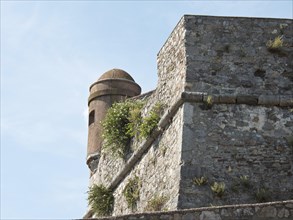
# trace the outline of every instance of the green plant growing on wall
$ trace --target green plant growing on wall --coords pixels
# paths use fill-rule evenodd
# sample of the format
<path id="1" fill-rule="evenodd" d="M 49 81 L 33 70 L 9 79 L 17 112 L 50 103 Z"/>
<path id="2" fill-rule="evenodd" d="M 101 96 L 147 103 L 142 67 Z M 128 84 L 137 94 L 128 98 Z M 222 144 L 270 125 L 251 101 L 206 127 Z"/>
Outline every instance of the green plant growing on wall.
<path id="1" fill-rule="evenodd" d="M 210 95 L 208 95 L 206 100 L 206 104 L 209 106 L 212 106 L 213 102 L 213 97 Z"/>
<path id="2" fill-rule="evenodd" d="M 287 28 L 288 26 L 288 24 L 287 24 L 283 23 L 285 24 L 280 24 L 279 26 L 281 30 Z"/>
<path id="3" fill-rule="evenodd" d="M 147 138 L 151 133 L 157 126 L 160 119 L 160 113 L 162 109 L 162 105 L 159 103 L 157 103 L 150 111 L 148 115 L 145 117 L 144 117 L 140 126 L 139 133 L 140 131 L 140 138 Z"/>
<path id="4" fill-rule="evenodd" d="M 193 183 L 199 186 L 206 185 L 208 183 L 208 179 L 206 177 L 203 176 L 194 178 Z"/>
<path id="5" fill-rule="evenodd" d="M 141 102 L 133 101 L 126 101 L 124 102 L 114 103 L 107 113 L 104 120 L 102 122 L 102 127 L 103 129 L 102 136 L 104 140 L 103 147 L 106 151 L 110 152 L 114 157 L 118 157 L 123 158 L 129 149 L 129 143 L 132 137 L 137 134 L 135 132 L 137 125 L 140 121 L 140 117 L 139 113 L 141 108 L 143 104 Z"/>
<path id="6" fill-rule="evenodd" d="M 104 120 L 102 122 L 102 136 L 104 140 L 103 147 L 106 151 L 110 152 L 114 157 L 125 158 L 126 153 L 130 150 L 130 142 L 131 138 L 135 137 L 139 139 L 143 138 L 147 138 L 155 128 L 156 128 L 160 118 L 160 113 L 162 109 L 162 105 L 157 103 L 150 111 L 146 117 L 142 118 L 141 112 L 144 102 L 128 100 L 124 102 L 114 103 L 107 113 Z"/>
<path id="7" fill-rule="evenodd" d="M 130 179 L 129 180 L 125 187 L 123 191 L 123 194 L 127 202 L 128 208 L 129 208 L 133 211 L 136 207 L 138 199 L 139 201 L 140 185 L 140 181 L 138 177 L 136 175 L 134 178 Z"/>
<path id="8" fill-rule="evenodd" d="M 141 110 L 144 104 L 144 102 L 140 101 L 136 101 L 132 103 L 131 106 L 128 119 L 129 119 L 129 122 L 127 126 L 127 135 L 128 133 L 131 137 L 135 137 L 138 138 L 141 124 L 142 124 L 142 119 Z"/>
<path id="9" fill-rule="evenodd" d="M 203 105 L 200 105 L 200 108 L 203 110 L 208 110 L 212 108 L 213 104 L 213 97 L 210 95 L 206 96 L 204 96 L 203 101 Z"/>
<path id="10" fill-rule="evenodd" d="M 211 189 L 216 196 L 221 197 L 222 197 L 225 191 L 225 183 L 221 182 L 220 183 L 216 182 L 215 182 L 210 186 L 211 188 Z"/>
<path id="11" fill-rule="evenodd" d="M 163 146 L 160 147 L 160 152 L 162 156 L 166 156 L 165 155 L 167 151 L 167 147 L 163 145 Z"/>
<path id="12" fill-rule="evenodd" d="M 155 196 L 151 199 L 148 201 L 146 208 L 145 206 L 145 211 L 162 211 L 168 199 L 166 196 L 159 196 L 157 195 Z"/>
<path id="13" fill-rule="evenodd" d="M 103 148 L 114 156 L 123 158 L 128 149 L 127 149 L 131 136 L 127 132 L 127 126 L 129 122 L 129 116 L 130 102 L 122 102 L 120 103 L 114 103 L 107 113 L 104 120 L 102 122 L 103 131 L 102 136 L 104 139 Z"/>
<path id="14" fill-rule="evenodd" d="M 267 48 L 270 50 L 276 50 L 283 46 L 283 36 L 278 36 L 273 40 L 269 40 L 266 44 Z"/>
<path id="15" fill-rule="evenodd" d="M 157 157 L 156 156 L 152 156 L 149 161 L 149 163 L 153 165 L 154 167 L 156 165 L 157 161 Z"/>
<path id="16" fill-rule="evenodd" d="M 114 204 L 114 197 L 111 190 L 107 189 L 105 186 L 101 185 L 94 185 L 89 189 L 88 194 L 88 201 L 94 213 L 98 215 L 99 216 L 106 216 L 111 214 L 113 210 Z"/>
<path id="17" fill-rule="evenodd" d="M 231 188 L 231 189 L 233 192 L 237 192 L 237 194 L 240 190 L 244 191 L 243 190 L 245 191 L 252 187 L 251 180 L 250 182 L 249 176 L 245 175 L 241 175 L 239 178 L 235 178 L 232 183 Z"/>
<path id="18" fill-rule="evenodd" d="M 247 175 L 243 175 L 239 177 L 241 185 L 246 188 L 249 188 L 250 186 L 250 181 L 248 176 Z"/>
<path id="19" fill-rule="evenodd" d="M 257 201 L 258 202 L 267 202 L 269 201 L 271 197 L 270 193 L 267 188 L 263 187 L 259 187 L 261 188 L 258 188 L 255 194 L 255 198 Z"/>

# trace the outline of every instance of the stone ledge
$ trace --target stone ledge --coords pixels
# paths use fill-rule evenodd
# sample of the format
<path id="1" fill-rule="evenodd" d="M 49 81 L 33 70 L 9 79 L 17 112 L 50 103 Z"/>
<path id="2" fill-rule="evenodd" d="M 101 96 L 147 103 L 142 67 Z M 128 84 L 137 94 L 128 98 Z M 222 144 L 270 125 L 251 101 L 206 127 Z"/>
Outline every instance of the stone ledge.
<path id="1" fill-rule="evenodd" d="M 280 106 L 293 106 L 293 96 L 287 97 L 289 96 L 280 96 Z"/>
<path id="2" fill-rule="evenodd" d="M 237 104 L 258 105 L 275 106 L 288 107 L 292 107 L 293 105 L 293 96 L 287 95 L 288 96 L 282 95 L 258 95 L 260 96 L 252 95 L 245 95 L 241 94 L 235 95 L 217 95 L 209 94 L 201 92 L 183 92 L 181 96 L 184 101 L 197 102 L 205 102 L 208 96 L 212 96 L 212 103 L 215 104 Z"/>
<path id="3" fill-rule="evenodd" d="M 278 95 L 277 97 L 272 95 L 260 95 L 258 98 L 258 104 L 263 105 L 279 105 L 280 103 L 280 98 Z"/>
<path id="4" fill-rule="evenodd" d="M 97 218 L 92 218 L 91 219 L 102 220 L 136 220 L 143 219 L 147 220 L 151 219 L 162 220 L 200 220 L 223 220 L 242 219 L 249 220 L 258 219 L 262 220 L 267 219 L 272 219 L 276 220 L 281 219 L 292 219 L 293 207 L 293 200 L 289 200 L 285 201 L 279 201 L 263 203 L 249 204 L 228 205 L 211 207 L 206 207 L 187 209 L 171 211 L 157 212 L 151 212 L 130 214 L 118 216 L 114 216 Z M 84 218 L 85 219 L 89 219 L 91 218 Z"/>
<path id="5" fill-rule="evenodd" d="M 236 103 L 236 95 L 220 95 L 219 98 L 219 102 L 217 103 L 221 103 L 232 104 Z"/>
<path id="6" fill-rule="evenodd" d="M 237 95 L 236 98 L 236 103 L 239 104 L 257 105 L 258 103 L 258 97 L 249 95 Z"/>

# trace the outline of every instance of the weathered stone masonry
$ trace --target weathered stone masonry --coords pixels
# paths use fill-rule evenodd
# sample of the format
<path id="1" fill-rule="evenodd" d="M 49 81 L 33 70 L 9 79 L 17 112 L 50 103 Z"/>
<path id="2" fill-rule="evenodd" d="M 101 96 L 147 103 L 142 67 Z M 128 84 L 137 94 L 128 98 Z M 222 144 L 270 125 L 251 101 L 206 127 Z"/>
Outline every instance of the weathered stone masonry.
<path id="1" fill-rule="evenodd" d="M 99 218 L 99 220 L 158 220 L 237 220 L 249 220 L 247 219 L 256 220 L 265 220 L 292 219 L 293 211 L 293 200 L 290 201 L 255 204 L 227 205 L 225 206 L 211 207 L 197 208 L 181 210 L 160 212 L 144 213 L 131 214 L 120 216 L 111 217 Z"/>
<path id="2" fill-rule="evenodd" d="M 165 108 L 158 127 L 149 138 L 141 142 L 133 142 L 136 151 L 125 161 L 114 159 L 102 152 L 97 169 L 91 177 L 90 184 L 103 184 L 113 189 L 115 198 L 114 215 L 120 215 L 132 213 L 128 208 L 122 192 L 129 179 L 138 176 L 142 182 L 141 190 L 136 212 L 144 212 L 147 202 L 156 195 L 161 195 L 167 198 L 164 209 L 173 210 L 202 207 L 213 205 L 228 205 L 257 202 L 255 195 L 257 189 L 266 189 L 271 201 L 289 200 L 293 198 L 293 147 L 289 140 L 293 133 L 293 52 L 292 20 L 285 19 L 213 17 L 184 15 L 158 54 L 158 84 L 156 90 L 144 96 L 137 97 L 146 100 L 144 115 L 157 102 L 164 104 Z M 283 206 L 277 207 L 273 218 L 293 218 L 292 202 Z M 221 198 L 214 195 L 209 185 L 215 182 L 224 182 L 226 186 L 224 194 Z M 283 36 L 283 46 L 273 51 L 268 50 L 266 43 L 278 36 Z M 202 212 L 193 218 L 184 217 L 185 214 L 174 214 L 162 213 L 168 217 L 158 219 L 205 219 Z M 265 217 L 260 213 L 262 209 L 253 208 L 249 210 L 239 208 L 239 212 L 249 212 L 245 219 L 254 219 L 253 216 Z M 224 210 L 213 212 L 215 219 L 234 219 L 237 207 L 225 218 Z M 248 176 L 250 187 L 246 190 L 238 186 L 240 176 Z M 194 178 L 204 176 L 210 181 L 208 185 L 198 186 L 193 183 Z"/>
<path id="3" fill-rule="evenodd" d="M 292 78 L 293 58 L 292 47 L 293 43 L 292 34 L 292 20 L 276 19 L 230 18 L 186 16 L 185 20 L 186 36 L 186 82 L 185 91 L 193 93 L 193 100 L 197 100 L 195 92 L 205 93 L 203 100 L 211 95 L 214 105 L 206 111 L 204 104 L 188 102 L 184 104 L 182 156 L 181 160 L 185 162 L 181 169 L 179 208 L 191 208 L 195 206 L 207 206 L 211 204 L 228 204 L 251 203 L 256 202 L 252 188 L 247 192 L 233 192 L 232 187 L 240 176 L 247 175 L 255 189 L 265 187 L 271 191 L 271 200 L 293 199 L 293 166 L 292 149 L 287 142 L 286 138 L 292 135 L 293 127 L 293 116 L 288 107 L 293 104 L 293 89 Z M 195 176 L 206 176 L 210 181 L 222 182 L 226 184 L 227 192 L 223 198 L 219 200 L 215 199 L 209 188 L 196 187 L 190 183 Z M 277 53 L 270 52 L 266 46 L 267 41 L 281 35 L 286 45 Z"/>

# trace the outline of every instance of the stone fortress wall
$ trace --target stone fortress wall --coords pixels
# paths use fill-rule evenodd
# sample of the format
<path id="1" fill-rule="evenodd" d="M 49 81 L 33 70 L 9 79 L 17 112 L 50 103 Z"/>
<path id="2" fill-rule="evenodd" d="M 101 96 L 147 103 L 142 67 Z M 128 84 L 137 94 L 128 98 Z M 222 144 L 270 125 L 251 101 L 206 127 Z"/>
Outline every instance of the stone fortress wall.
<path id="1" fill-rule="evenodd" d="M 272 201 L 293 200 L 293 146 L 291 141 L 293 133 L 293 27 L 292 20 L 285 19 L 216 17 L 185 15 L 179 22 L 158 54 L 158 84 L 156 90 L 138 98 L 146 100 L 145 113 L 157 102 L 163 103 L 164 110 L 157 128 L 150 137 L 139 143 L 134 143 L 136 149 L 127 161 L 113 159 L 102 151 L 96 171 L 91 175 L 90 184 L 103 184 L 113 190 L 115 199 L 113 216 L 133 213 L 128 207 L 122 192 L 129 179 L 137 176 L 141 182 L 140 196 L 136 212 L 144 212 L 148 201 L 155 196 L 163 196 L 166 200 L 164 206 L 164 211 L 248 203 L 257 203 L 255 196 L 256 190 L 265 189 Z M 209 186 L 212 182 L 225 183 L 225 191 L 222 197 L 215 196 Z M 283 46 L 269 50 L 267 43 L 282 35 Z M 194 184 L 194 178 L 206 177 L 209 184 L 201 186 Z M 293 218 L 292 207 L 293 201 L 288 201 L 285 218 Z M 243 189 L 240 177 L 248 176 L 249 189 Z M 277 217 L 281 208 L 276 207 L 276 215 L 270 217 Z M 253 219 L 254 214 L 247 214 L 247 219 Z M 253 208 L 255 213 L 262 209 Z"/>
<path id="2" fill-rule="evenodd" d="M 120 216 L 102 217 L 97 219 L 102 220 L 165 220 L 271 220 L 292 219 L 293 209 L 293 201 L 274 202 L 254 204 L 229 205 L 214 207 L 210 207 L 196 208 L 180 210 L 171 211 L 155 212 L 149 212 L 130 214 Z"/>
<path id="3" fill-rule="evenodd" d="M 292 20 L 236 18 L 210 18 L 185 16 L 186 60 L 186 84 L 185 91 L 191 93 L 198 92 L 205 93 L 213 98 L 214 105 L 208 109 L 201 103 L 188 102 L 184 103 L 182 156 L 181 160 L 185 162 L 181 169 L 181 179 L 179 208 L 191 208 L 195 205 L 222 204 L 254 203 L 252 190 L 243 193 L 240 189 L 232 190 L 240 176 L 246 175 L 250 178 L 251 184 L 257 188 L 265 187 L 271 191 L 272 200 L 293 199 L 293 158 L 292 149 L 287 142 L 286 138 L 293 134 L 293 115 L 290 108 L 286 107 L 288 101 L 292 104 L 293 86 L 292 80 L 293 56 Z M 219 201 L 215 201 L 210 191 L 203 192 L 202 188 L 192 186 L 190 183 L 193 177 L 202 175 L 213 181 L 226 182 L 227 194 Z M 266 43 L 270 40 L 282 35 L 285 45 L 283 49 L 275 53 L 268 51 Z"/>

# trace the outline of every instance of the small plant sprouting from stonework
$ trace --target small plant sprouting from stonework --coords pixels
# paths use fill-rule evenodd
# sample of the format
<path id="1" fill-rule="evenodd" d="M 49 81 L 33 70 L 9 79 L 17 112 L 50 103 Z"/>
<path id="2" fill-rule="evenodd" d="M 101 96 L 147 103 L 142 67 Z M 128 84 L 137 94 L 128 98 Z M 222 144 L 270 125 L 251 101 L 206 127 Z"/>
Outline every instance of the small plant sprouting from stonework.
<path id="1" fill-rule="evenodd" d="M 248 189 L 252 187 L 252 185 L 248 175 L 242 175 L 238 178 L 235 178 L 232 183 L 231 188 L 232 192 L 238 193 L 241 190 L 247 191 Z"/>
<path id="2" fill-rule="evenodd" d="M 206 185 L 208 183 L 208 179 L 206 177 L 202 176 L 198 178 L 194 178 L 194 181 L 193 179 L 194 184 L 198 185 L 199 186 Z"/>
<path id="3" fill-rule="evenodd" d="M 123 194 L 126 199 L 128 206 L 132 211 L 135 210 L 137 203 L 138 199 L 139 201 L 140 188 L 140 184 L 141 184 L 139 179 L 136 175 L 135 177 L 129 180 L 123 191 Z"/>
<path id="4" fill-rule="evenodd" d="M 239 177 L 241 185 L 245 187 L 245 188 L 249 188 L 250 187 L 250 183 L 249 176 L 245 175 L 243 175 Z"/>
<path id="5" fill-rule="evenodd" d="M 92 209 L 94 213 L 98 215 L 99 216 L 106 216 L 111 215 L 114 205 L 114 197 L 111 190 L 107 189 L 105 186 L 101 185 L 94 185 L 89 189 L 88 194 L 88 202 Z"/>
<path id="6" fill-rule="evenodd" d="M 216 196 L 221 197 L 222 197 L 225 191 L 225 183 L 221 182 L 220 183 L 216 182 L 214 182 L 211 186 L 211 190 L 213 191 Z"/>
<path id="7" fill-rule="evenodd" d="M 287 28 L 288 26 L 288 24 L 280 24 L 279 26 L 281 30 Z"/>
<path id="8" fill-rule="evenodd" d="M 255 198 L 257 201 L 258 202 L 268 202 L 270 199 L 271 198 L 270 193 L 267 188 L 263 187 L 262 187 L 258 189 L 257 190 L 255 194 Z"/>
<path id="9" fill-rule="evenodd" d="M 153 156 L 154 157 L 151 157 L 149 161 L 151 165 L 152 164 L 154 167 L 156 165 L 157 161 L 157 157 Z"/>
<path id="10" fill-rule="evenodd" d="M 147 138 L 157 126 L 160 119 L 160 113 L 162 110 L 162 105 L 159 103 L 157 103 L 151 110 L 147 116 L 143 118 L 142 122 L 139 128 L 140 138 Z"/>
<path id="11" fill-rule="evenodd" d="M 212 108 L 213 102 L 213 97 L 210 95 L 206 96 L 205 96 L 203 101 L 203 105 L 202 105 L 199 107 L 203 110 L 208 110 Z"/>
<path id="12" fill-rule="evenodd" d="M 270 50 L 276 50 L 283 46 L 283 36 L 278 36 L 273 40 L 269 40 L 266 44 L 267 48 Z"/>
<path id="13" fill-rule="evenodd" d="M 134 103 L 131 107 L 128 118 L 129 122 L 127 126 L 127 135 L 128 133 L 131 137 L 135 137 L 138 138 L 140 128 L 142 121 L 142 119 L 141 110 L 144 104 L 144 102 L 138 101 L 134 102 L 132 103 Z"/>
<path id="14" fill-rule="evenodd" d="M 208 105 L 212 105 L 213 103 L 213 99 L 211 95 L 210 94 L 207 98 L 206 102 Z"/>
<path id="15" fill-rule="evenodd" d="M 151 199 L 148 201 L 146 208 L 145 206 L 145 211 L 162 211 L 168 199 L 166 196 L 159 196 L 157 195 L 155 196 Z"/>
<path id="16" fill-rule="evenodd" d="M 166 146 L 162 146 L 160 149 L 160 152 L 163 157 L 164 157 L 167 151 L 167 147 Z"/>

